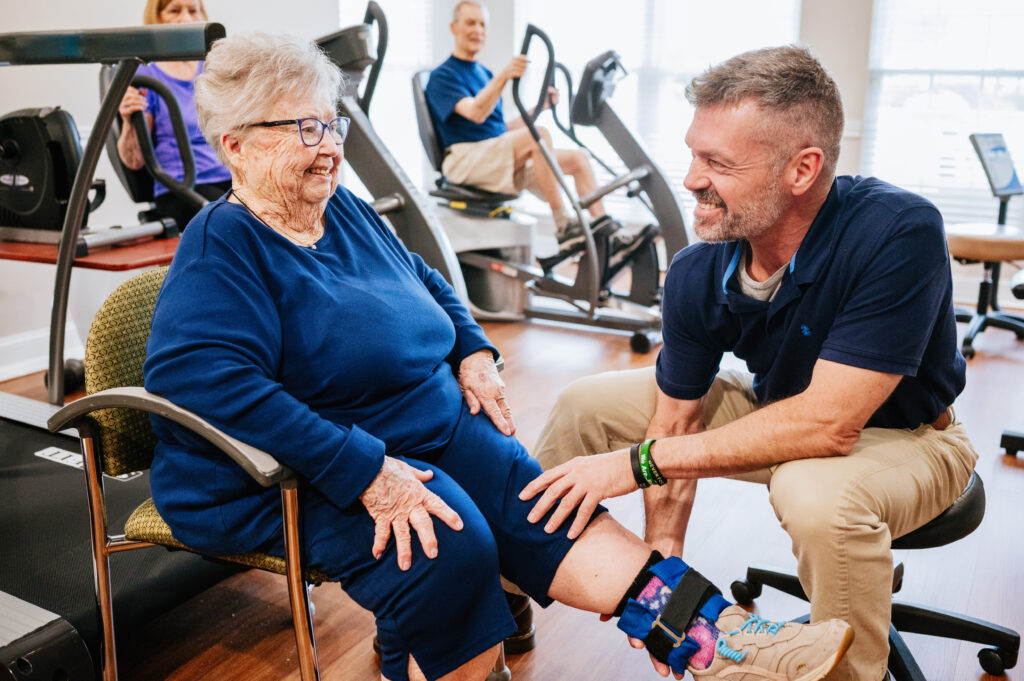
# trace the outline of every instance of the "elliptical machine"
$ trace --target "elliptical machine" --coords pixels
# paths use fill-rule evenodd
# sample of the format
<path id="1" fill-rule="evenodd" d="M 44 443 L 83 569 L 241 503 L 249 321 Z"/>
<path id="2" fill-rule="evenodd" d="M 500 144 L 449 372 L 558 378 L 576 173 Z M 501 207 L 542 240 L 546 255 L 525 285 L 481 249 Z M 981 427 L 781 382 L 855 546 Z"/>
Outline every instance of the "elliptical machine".
<path id="1" fill-rule="evenodd" d="M 664 241 L 668 260 L 677 252 L 689 244 L 681 206 L 667 178 L 634 135 L 628 129 L 613 109 L 610 103 L 617 81 L 628 74 L 615 50 L 607 50 L 590 60 L 584 68 L 578 91 L 574 93 L 571 73 L 563 63 L 557 62 L 554 67 L 566 80 L 566 97 L 570 111 L 567 124 L 560 118 L 556 107 L 552 107 L 552 115 L 556 126 L 571 140 L 589 153 L 593 159 L 617 180 L 607 185 L 609 192 L 624 186 L 627 190 L 627 195 L 640 201 L 652 217 Z M 614 168 L 603 160 L 577 136 L 575 125 L 594 127 L 602 134 L 627 170 L 626 174 L 618 176 Z M 581 203 L 587 206 L 592 199 L 587 196 L 581 198 Z"/>
<path id="2" fill-rule="evenodd" d="M 674 233 L 667 243 L 670 249 L 687 245 L 680 210 L 664 177 L 620 122 L 619 144 L 630 153 L 619 152 L 631 170 L 584 197 L 574 196 L 550 150 L 542 140 L 534 122 L 545 104 L 548 86 L 552 84 L 556 65 L 552 43 L 544 32 L 532 24 L 527 27 L 521 51 L 525 55 L 534 36 L 539 38 L 546 48 L 548 57 L 538 104 L 531 115 L 520 99 L 520 79 L 513 79 L 513 99 L 523 119 L 585 231 L 585 242 L 577 260 L 573 279 L 532 264 L 529 249 L 508 235 L 509 247 L 491 245 L 501 235 L 515 229 L 510 220 L 486 219 L 491 216 L 524 220 L 518 211 L 509 211 L 505 204 L 514 197 L 490 194 L 471 187 L 453 185 L 441 177 L 431 194 L 444 199 L 441 209 L 442 222 L 451 237 L 468 286 L 474 315 L 483 319 L 510 319 L 537 318 L 633 332 L 630 343 L 634 352 L 647 353 L 660 341 L 660 266 L 655 241 L 659 228 L 647 228 L 640 244 L 618 263 L 609 248 L 609 238 L 592 232 L 584 209 L 613 191 L 629 186 L 637 195 L 658 193 L 656 204 L 666 215 L 661 219 Z M 428 156 L 439 173 L 443 155 L 434 130 L 435 124 L 423 93 L 429 71 L 414 75 L 413 89 L 421 138 Z M 628 268 L 631 274 L 629 292 L 614 292 L 611 281 Z M 539 305 L 539 298 L 553 298 L 568 304 L 557 307 Z M 520 297 L 509 295 L 509 282 Z"/>

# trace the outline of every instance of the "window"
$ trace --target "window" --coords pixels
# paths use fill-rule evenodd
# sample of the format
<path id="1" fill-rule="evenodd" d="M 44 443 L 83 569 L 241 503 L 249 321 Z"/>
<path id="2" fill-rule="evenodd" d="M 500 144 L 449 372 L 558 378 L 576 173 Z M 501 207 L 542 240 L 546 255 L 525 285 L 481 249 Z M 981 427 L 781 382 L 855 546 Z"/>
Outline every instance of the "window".
<path id="1" fill-rule="evenodd" d="M 429 30 L 431 13 L 434 3 L 448 7 L 447 2 L 435 3 L 430 0 L 390 0 L 381 4 L 388 22 L 388 43 L 383 65 L 370 106 L 370 120 L 376 133 L 404 171 L 411 177 L 414 185 L 419 187 L 424 155 L 415 120 L 411 86 L 412 75 L 431 61 L 431 35 Z M 345 27 L 362 22 L 366 6 L 364 2 L 350 2 L 342 0 L 340 4 L 340 26 Z M 344 185 L 363 198 L 370 198 L 355 174 L 347 167 Z M 377 26 L 371 29 L 376 50 Z"/>
<path id="2" fill-rule="evenodd" d="M 556 59 L 566 65 L 577 82 L 587 61 L 610 48 L 618 52 L 629 75 L 618 83 L 611 105 L 665 173 L 689 212 L 692 207 L 691 197 L 682 184 L 691 159 L 683 140 L 693 112 L 683 93 L 691 78 L 710 66 L 746 50 L 795 42 L 798 37 L 800 0 L 749 0 L 745 2 L 713 3 L 690 0 L 639 0 L 630 4 L 615 0 L 592 0 L 586 3 L 554 2 L 550 0 L 517 0 L 515 12 L 518 26 L 517 36 L 524 35 L 526 24 L 531 22 L 546 32 L 552 40 Z M 577 135 L 601 157 L 620 172 L 624 169 L 602 138 L 595 129 L 578 128 Z M 609 213 L 628 211 L 627 199 L 619 192 L 608 200 Z M 536 101 L 538 85 L 526 86 L 524 81 L 523 99 L 531 105 Z M 531 58 L 542 59 L 544 48 L 531 43 Z M 573 145 L 556 134 L 555 139 L 558 146 Z M 599 182 L 610 178 L 602 173 Z"/>
<path id="3" fill-rule="evenodd" d="M 1018 167 L 1024 160 L 1024 52 L 1020 48 L 1019 37 L 1024 31 L 1024 5 L 1013 0 L 980 0 L 967 4 L 943 0 L 875 0 L 870 51 L 870 74 L 862 162 L 864 173 L 874 175 L 928 197 L 942 210 L 946 222 L 995 221 L 998 206 L 967 136 L 975 132 L 1002 132 Z M 1024 200 L 1011 201 L 1009 221 L 1024 222 Z"/>

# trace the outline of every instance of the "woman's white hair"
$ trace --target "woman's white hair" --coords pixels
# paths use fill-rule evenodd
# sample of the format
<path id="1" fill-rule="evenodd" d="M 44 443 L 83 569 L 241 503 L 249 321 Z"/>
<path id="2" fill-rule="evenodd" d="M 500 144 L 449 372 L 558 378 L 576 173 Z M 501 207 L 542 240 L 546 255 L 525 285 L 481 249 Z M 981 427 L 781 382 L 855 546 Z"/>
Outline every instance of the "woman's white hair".
<path id="1" fill-rule="evenodd" d="M 249 32 L 236 34 L 216 41 L 207 55 L 202 73 L 195 81 L 195 101 L 199 125 L 207 141 L 224 164 L 229 165 L 219 142 L 224 134 L 240 130 L 248 124 L 265 120 L 265 116 L 282 97 L 312 97 L 333 110 L 338 102 L 342 78 L 340 70 L 321 49 L 311 42 L 285 35 Z"/>

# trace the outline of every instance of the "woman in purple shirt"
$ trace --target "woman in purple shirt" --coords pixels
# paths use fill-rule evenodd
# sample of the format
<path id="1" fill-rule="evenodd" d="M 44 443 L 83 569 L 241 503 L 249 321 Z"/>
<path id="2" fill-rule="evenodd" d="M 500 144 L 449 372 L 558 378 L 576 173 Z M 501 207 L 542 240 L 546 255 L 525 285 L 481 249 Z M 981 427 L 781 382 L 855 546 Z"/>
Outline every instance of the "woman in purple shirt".
<path id="1" fill-rule="evenodd" d="M 196 192 L 210 200 L 219 199 L 230 187 L 230 172 L 220 162 L 200 131 L 194 103 L 194 81 L 204 68 L 201 61 L 146 63 L 136 73 L 163 81 L 175 96 L 182 111 L 196 164 Z M 166 172 L 180 181 L 184 176 L 184 169 L 166 105 L 156 93 L 129 87 L 119 107 L 122 123 L 118 146 L 119 157 L 126 167 L 137 170 L 143 167 L 143 159 L 138 140 L 130 123 L 130 115 L 142 111 L 151 134 L 157 162 Z M 202 0 L 147 0 L 143 17 L 145 25 L 203 22 L 209 20 Z M 154 199 L 159 215 L 174 218 L 182 230 L 199 209 L 155 180 Z"/>

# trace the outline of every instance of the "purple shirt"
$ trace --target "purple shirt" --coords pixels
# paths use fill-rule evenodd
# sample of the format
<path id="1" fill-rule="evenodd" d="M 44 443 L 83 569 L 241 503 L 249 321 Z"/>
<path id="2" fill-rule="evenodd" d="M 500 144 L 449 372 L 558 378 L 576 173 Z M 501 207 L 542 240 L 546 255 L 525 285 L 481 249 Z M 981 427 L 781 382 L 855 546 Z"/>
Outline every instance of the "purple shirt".
<path id="1" fill-rule="evenodd" d="M 153 77 L 165 83 L 177 99 L 188 133 L 196 165 L 196 185 L 229 180 L 231 176 L 227 168 L 220 163 L 215 152 L 206 141 L 199 127 L 194 101 L 194 80 L 179 80 L 169 75 L 152 63 L 139 66 L 136 74 Z M 184 179 L 184 170 L 175 138 L 167 106 L 155 92 L 146 91 L 147 111 L 152 114 L 154 123 L 152 134 L 156 159 L 168 175 L 180 181 Z M 157 181 L 154 181 L 154 196 L 166 194 L 169 190 Z M 203 71 L 203 62 L 199 62 L 196 77 Z"/>

